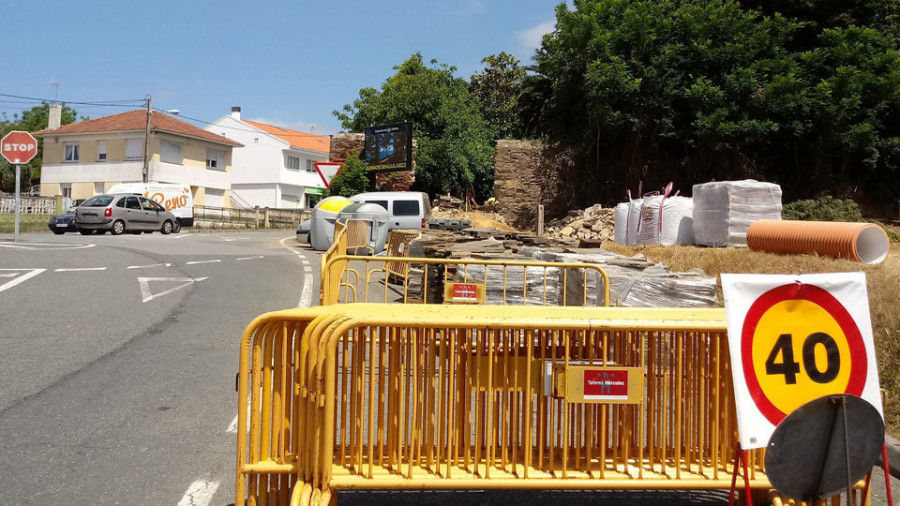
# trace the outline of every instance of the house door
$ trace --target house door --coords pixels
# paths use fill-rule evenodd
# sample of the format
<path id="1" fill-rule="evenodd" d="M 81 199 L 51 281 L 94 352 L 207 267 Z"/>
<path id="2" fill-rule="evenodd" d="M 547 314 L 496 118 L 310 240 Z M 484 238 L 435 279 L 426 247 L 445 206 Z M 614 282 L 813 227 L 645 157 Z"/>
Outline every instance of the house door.
<path id="1" fill-rule="evenodd" d="M 62 203 L 62 207 L 64 211 L 69 209 L 72 205 L 72 191 L 71 184 L 61 184 Z"/>

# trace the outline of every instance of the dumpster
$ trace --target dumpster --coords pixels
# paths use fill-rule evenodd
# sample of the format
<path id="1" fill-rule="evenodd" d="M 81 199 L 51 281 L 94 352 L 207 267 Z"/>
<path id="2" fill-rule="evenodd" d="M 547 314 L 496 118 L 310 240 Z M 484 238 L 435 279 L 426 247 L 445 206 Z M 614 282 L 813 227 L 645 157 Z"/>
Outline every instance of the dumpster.
<path id="1" fill-rule="evenodd" d="M 352 203 L 349 199 L 342 197 L 335 196 L 324 199 L 316 205 L 312 212 L 309 237 L 310 244 L 314 250 L 323 251 L 327 249 L 333 243 L 334 229 L 334 225 L 340 211 Z"/>
<path id="2" fill-rule="evenodd" d="M 343 222 L 349 219 L 365 220 L 369 222 L 368 246 L 372 248 L 376 254 L 384 250 L 385 245 L 389 231 L 390 220 L 391 214 L 380 205 L 371 203 L 361 203 L 352 204 L 342 209 L 337 218 Z"/>

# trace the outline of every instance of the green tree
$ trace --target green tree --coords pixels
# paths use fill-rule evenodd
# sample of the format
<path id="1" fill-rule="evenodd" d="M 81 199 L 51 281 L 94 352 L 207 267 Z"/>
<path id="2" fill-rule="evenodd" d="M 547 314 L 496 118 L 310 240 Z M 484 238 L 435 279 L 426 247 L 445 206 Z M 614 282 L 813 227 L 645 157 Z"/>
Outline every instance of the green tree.
<path id="1" fill-rule="evenodd" d="M 471 76 L 469 87 L 470 91 L 479 101 L 483 117 L 495 129 L 498 138 L 509 139 L 522 138 L 524 133 L 520 117 L 519 100 L 526 74 L 526 69 L 519 65 L 519 61 L 513 56 L 505 52 L 483 58 L 481 62 L 484 66 L 483 73 Z"/>
<path id="2" fill-rule="evenodd" d="M 49 104 L 43 101 L 42 105 L 14 114 L 11 119 L 4 113 L 0 122 L 0 138 L 13 130 L 35 132 L 47 128 L 49 121 Z M 30 184 L 31 179 L 39 178 L 42 164 L 43 141 L 38 138 L 38 152 L 34 159 L 21 167 L 21 190 L 27 190 Z M 0 157 L 0 191 L 15 192 L 15 167 L 7 162 L 4 158 Z M 63 105 L 61 120 L 62 125 L 73 123 L 78 119 L 77 112 L 71 107 Z M 87 119 L 81 116 L 81 120 Z"/>
<path id="3" fill-rule="evenodd" d="M 340 172 L 331 180 L 329 194 L 331 196 L 339 196 L 350 197 L 357 194 L 369 191 L 370 182 L 367 169 L 367 164 L 359 158 L 357 153 L 351 153 Z"/>
<path id="4" fill-rule="evenodd" d="M 429 66 L 425 64 L 421 54 L 416 53 L 394 69 L 396 73 L 387 79 L 380 90 L 365 88 L 360 90 L 358 99 L 333 114 L 342 122 L 343 129 L 353 132 L 360 132 L 371 126 L 408 121 L 413 123 L 414 135 L 418 144 L 416 152 L 416 186 L 432 194 L 449 192 L 473 183 L 479 199 L 487 198 L 493 192 L 492 149 L 493 131 L 480 114 L 477 101 L 472 100 L 466 81 L 454 76 L 455 68 L 432 60 Z"/>
<path id="5" fill-rule="evenodd" d="M 783 184 L 786 199 L 793 200 L 828 191 L 843 197 L 849 195 L 887 205 L 900 188 L 900 67 L 896 36 L 872 27 L 841 26 L 836 17 L 822 13 L 823 20 L 793 19 L 773 10 L 763 13 L 729 0 L 575 0 L 573 10 L 562 4 L 557 9 L 557 30 L 545 36 L 536 56 L 535 74 L 525 80 L 522 103 L 527 127 L 571 148 L 586 176 L 582 187 L 595 188 L 592 198 L 612 202 L 640 180 L 653 189 L 673 179 L 682 190 L 703 181 L 753 177 Z M 833 25 L 813 33 L 812 43 L 805 40 L 813 23 Z M 865 18 L 862 7 L 854 16 Z"/>

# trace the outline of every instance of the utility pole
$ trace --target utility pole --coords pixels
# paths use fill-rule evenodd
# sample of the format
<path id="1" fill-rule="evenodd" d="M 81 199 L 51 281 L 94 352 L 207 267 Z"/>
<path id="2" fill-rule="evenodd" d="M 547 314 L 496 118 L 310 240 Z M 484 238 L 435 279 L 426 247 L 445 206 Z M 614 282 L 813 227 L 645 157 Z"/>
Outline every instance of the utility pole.
<path id="1" fill-rule="evenodd" d="M 148 182 L 149 168 L 149 139 L 151 120 L 151 96 L 147 94 L 146 101 L 146 117 L 145 136 L 143 154 L 142 177 L 142 182 L 146 183 Z"/>

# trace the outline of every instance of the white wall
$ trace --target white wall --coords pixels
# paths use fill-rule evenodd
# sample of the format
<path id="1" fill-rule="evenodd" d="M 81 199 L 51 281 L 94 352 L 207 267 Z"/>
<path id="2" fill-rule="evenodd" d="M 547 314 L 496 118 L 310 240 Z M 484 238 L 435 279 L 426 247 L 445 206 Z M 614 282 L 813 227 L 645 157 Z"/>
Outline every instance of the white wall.
<path id="1" fill-rule="evenodd" d="M 209 170 L 204 167 L 199 167 L 161 162 L 154 160 L 149 165 L 149 180 L 168 183 L 185 184 L 223 190 L 231 189 L 232 184 L 231 173 L 217 170 Z"/>
<path id="2" fill-rule="evenodd" d="M 142 163 L 138 161 L 128 161 L 124 162 L 76 163 L 44 164 L 41 169 L 41 183 L 70 183 L 120 181 L 125 182 L 134 181 L 139 183 L 142 179 Z"/>
<path id="3" fill-rule="evenodd" d="M 246 202 L 249 206 L 269 207 L 273 208 L 278 207 L 278 193 L 276 184 L 236 184 L 232 183 L 232 193 L 236 195 L 241 201 Z"/>
<path id="4" fill-rule="evenodd" d="M 284 165 L 283 150 L 290 148 L 287 142 L 275 138 L 245 123 L 228 116 L 221 119 L 206 128 L 210 132 L 220 135 L 244 144 L 242 148 L 234 148 L 232 152 L 232 184 L 274 183 L 279 180 L 281 171 Z"/>

